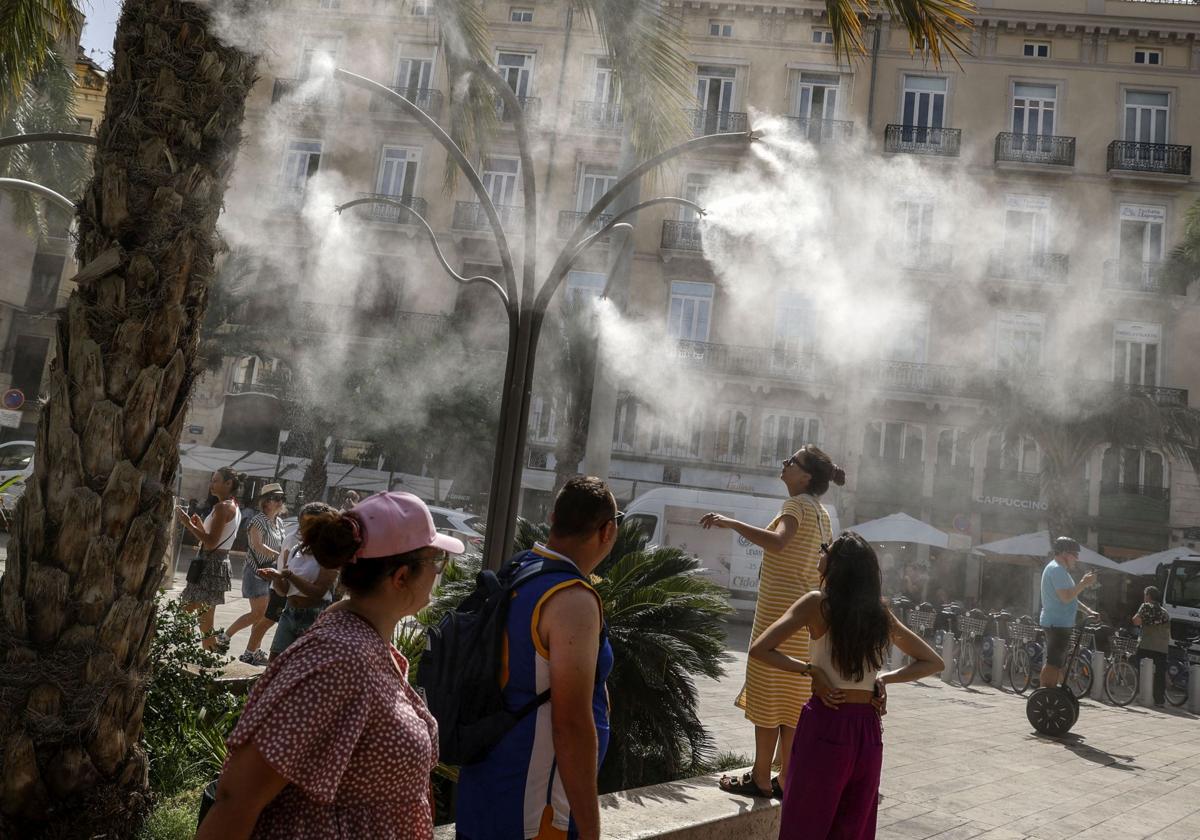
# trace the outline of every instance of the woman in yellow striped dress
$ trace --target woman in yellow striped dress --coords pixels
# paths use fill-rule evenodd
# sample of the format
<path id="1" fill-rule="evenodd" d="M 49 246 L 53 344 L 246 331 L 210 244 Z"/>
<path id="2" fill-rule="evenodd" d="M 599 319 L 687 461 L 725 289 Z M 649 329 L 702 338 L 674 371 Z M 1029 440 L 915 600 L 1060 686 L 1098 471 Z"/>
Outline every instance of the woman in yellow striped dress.
<path id="1" fill-rule="evenodd" d="M 715 513 L 708 513 L 700 520 L 703 527 L 729 528 L 764 550 L 752 636 L 757 638 L 803 595 L 820 587 L 817 572 L 820 544 L 833 542 L 829 515 L 819 501 L 831 483 L 844 484 L 845 474 L 822 450 L 808 444 L 782 463 L 780 476 L 790 494 L 780 512 L 765 530 Z M 811 678 L 774 669 L 751 658 L 748 662 L 745 684 L 736 702 L 755 727 L 755 759 L 752 771 L 740 777 L 722 777 L 720 787 L 728 792 L 762 797 L 781 796 L 793 739 L 801 709 L 812 694 Z M 802 630 L 786 641 L 786 654 L 808 662 L 809 634 Z M 781 762 L 780 776 L 772 780 L 770 767 L 778 749 Z"/>

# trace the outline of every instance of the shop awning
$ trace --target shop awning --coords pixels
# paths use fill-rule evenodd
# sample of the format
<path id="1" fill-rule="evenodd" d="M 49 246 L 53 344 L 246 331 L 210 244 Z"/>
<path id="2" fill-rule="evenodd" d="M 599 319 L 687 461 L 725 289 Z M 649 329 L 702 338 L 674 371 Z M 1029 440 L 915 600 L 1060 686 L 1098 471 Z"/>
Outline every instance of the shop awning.
<path id="1" fill-rule="evenodd" d="M 1131 575 L 1152 576 L 1156 574 L 1158 564 L 1170 564 L 1176 560 L 1188 557 L 1195 557 L 1200 560 L 1200 551 L 1182 546 L 1180 546 L 1137 558 L 1131 561 L 1121 564 L 1121 570 Z"/>
<path id="2" fill-rule="evenodd" d="M 949 536 L 944 532 L 905 513 L 897 513 L 888 516 L 851 526 L 849 530 L 855 531 L 868 541 L 874 543 L 911 543 L 922 544 L 945 549 L 949 546 Z"/>
<path id="3" fill-rule="evenodd" d="M 1040 531 L 1007 538 L 978 546 L 973 550 L 980 552 L 1001 555 L 1029 556 L 1043 559 L 1049 557 L 1051 550 L 1051 543 L 1048 531 Z M 1125 572 L 1125 568 L 1081 544 L 1079 559 L 1083 563 L 1111 571 Z"/>

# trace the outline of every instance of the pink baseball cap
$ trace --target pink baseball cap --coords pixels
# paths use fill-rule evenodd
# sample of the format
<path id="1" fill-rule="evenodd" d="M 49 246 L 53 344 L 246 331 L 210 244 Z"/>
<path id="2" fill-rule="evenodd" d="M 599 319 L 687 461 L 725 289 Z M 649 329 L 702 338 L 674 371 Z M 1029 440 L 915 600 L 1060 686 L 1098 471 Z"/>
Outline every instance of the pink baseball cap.
<path id="1" fill-rule="evenodd" d="M 436 531 L 431 513 L 425 503 L 415 495 L 403 492 L 380 492 L 360 501 L 348 513 L 359 521 L 362 531 L 362 546 L 356 556 L 366 559 L 392 556 L 432 546 L 454 554 L 461 554 L 465 551 L 462 541 Z"/>

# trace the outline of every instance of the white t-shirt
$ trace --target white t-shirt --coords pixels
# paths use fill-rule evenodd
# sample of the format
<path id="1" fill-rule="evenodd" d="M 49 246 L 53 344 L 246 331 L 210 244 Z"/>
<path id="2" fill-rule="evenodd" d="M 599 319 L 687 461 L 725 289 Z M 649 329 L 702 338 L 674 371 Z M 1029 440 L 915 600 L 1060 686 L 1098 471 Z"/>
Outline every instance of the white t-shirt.
<path id="1" fill-rule="evenodd" d="M 294 574 L 309 582 L 315 582 L 323 569 L 311 554 L 298 550 L 300 536 L 298 528 L 287 535 L 277 559 L 277 567 L 281 572 L 290 568 Z M 289 583 L 288 596 L 297 595 L 304 595 L 294 583 Z M 325 600 L 332 600 L 332 593 L 328 591 L 325 595 Z"/>

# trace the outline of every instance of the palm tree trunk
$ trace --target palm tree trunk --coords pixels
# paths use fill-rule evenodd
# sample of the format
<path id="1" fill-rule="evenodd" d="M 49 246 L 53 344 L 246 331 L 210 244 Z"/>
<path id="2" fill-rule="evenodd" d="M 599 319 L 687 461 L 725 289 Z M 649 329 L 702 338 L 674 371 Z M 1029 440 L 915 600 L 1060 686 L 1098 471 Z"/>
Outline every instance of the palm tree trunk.
<path id="1" fill-rule="evenodd" d="M 1048 505 L 1047 518 L 1050 541 L 1060 536 L 1071 536 L 1082 542 L 1086 539 L 1086 534 L 1081 536 L 1074 534 L 1074 524 L 1076 516 L 1074 501 L 1078 496 L 1079 488 L 1074 485 L 1078 484 L 1055 477 L 1047 477 L 1045 481 L 1046 500 Z"/>
<path id="2" fill-rule="evenodd" d="M 139 745 L 157 590 L 163 581 L 180 432 L 196 372 L 196 352 L 212 269 L 216 222 L 238 145 L 245 99 L 254 81 L 255 58 L 217 42 L 205 7 L 177 0 L 126 0 L 116 36 L 114 64 L 91 182 L 79 209 L 79 276 L 58 328 L 47 403 L 38 422 L 36 469 L 16 512 L 0 594 L 0 823 L 0 837 L 129 838 L 148 806 L 147 758 Z"/>

